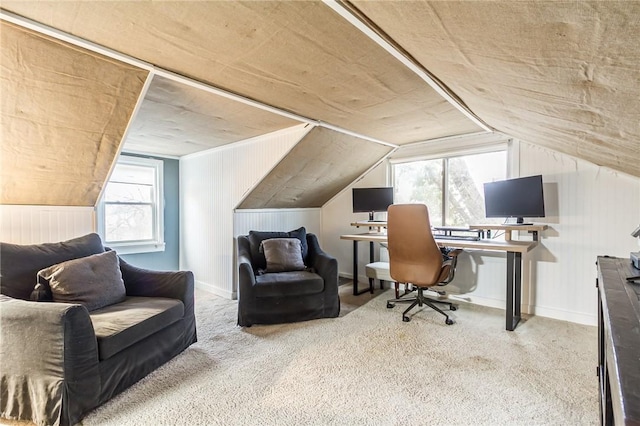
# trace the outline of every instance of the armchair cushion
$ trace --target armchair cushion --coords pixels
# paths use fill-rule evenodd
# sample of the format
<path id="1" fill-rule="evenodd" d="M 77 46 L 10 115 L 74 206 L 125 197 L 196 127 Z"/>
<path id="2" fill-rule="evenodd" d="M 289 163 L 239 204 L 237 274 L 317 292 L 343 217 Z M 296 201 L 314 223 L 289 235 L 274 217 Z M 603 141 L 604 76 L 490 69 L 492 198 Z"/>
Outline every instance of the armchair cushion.
<path id="1" fill-rule="evenodd" d="M 252 265 L 256 271 L 259 269 L 266 269 L 266 259 L 264 254 L 260 250 L 262 241 L 274 238 L 298 238 L 301 242 L 302 256 L 304 262 L 307 258 L 308 252 L 308 246 L 306 236 L 306 230 L 303 226 L 297 229 L 287 232 L 275 232 L 253 231 L 249 232 L 250 251 L 251 255 Z"/>
<path id="2" fill-rule="evenodd" d="M 67 261 L 53 265 L 38 272 L 38 281 L 41 286 L 49 288 L 54 302 L 81 303 L 90 311 L 125 300 L 126 292 L 117 255 L 113 250 L 106 252 Z"/>
<path id="3" fill-rule="evenodd" d="M 104 252 L 105 251 L 100 238 L 97 234 L 93 233 L 63 242 L 26 245 L 20 245 L 8 243 L 0 243 L 0 269 L 2 276 L 2 284 L 0 288 L 1 293 L 8 296 L 28 301 L 37 281 L 36 275 L 38 271 L 49 266 L 69 260 Z"/>
<path id="4" fill-rule="evenodd" d="M 280 272 L 305 270 L 305 265 L 303 261 L 300 239 L 295 238 L 274 238 L 261 241 L 263 251 L 266 260 L 266 272 Z"/>
<path id="5" fill-rule="evenodd" d="M 292 272 L 268 273 L 256 277 L 255 296 L 259 298 L 274 297 L 291 297 L 321 293 L 324 289 L 324 282 L 321 276 L 312 272 L 304 271 L 294 271 Z"/>

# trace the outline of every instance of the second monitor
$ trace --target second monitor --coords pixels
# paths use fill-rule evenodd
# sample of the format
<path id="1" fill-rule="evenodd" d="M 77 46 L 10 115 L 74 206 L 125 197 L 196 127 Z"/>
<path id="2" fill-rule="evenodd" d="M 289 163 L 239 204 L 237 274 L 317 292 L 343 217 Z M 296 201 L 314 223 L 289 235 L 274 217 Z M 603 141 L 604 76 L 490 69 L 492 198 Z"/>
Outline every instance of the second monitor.
<path id="1" fill-rule="evenodd" d="M 393 196 L 394 194 L 393 187 L 377 187 L 373 188 L 352 188 L 353 208 L 353 213 L 364 212 L 369 213 L 369 221 L 374 221 L 374 212 L 386 212 L 389 206 L 393 204 Z"/>

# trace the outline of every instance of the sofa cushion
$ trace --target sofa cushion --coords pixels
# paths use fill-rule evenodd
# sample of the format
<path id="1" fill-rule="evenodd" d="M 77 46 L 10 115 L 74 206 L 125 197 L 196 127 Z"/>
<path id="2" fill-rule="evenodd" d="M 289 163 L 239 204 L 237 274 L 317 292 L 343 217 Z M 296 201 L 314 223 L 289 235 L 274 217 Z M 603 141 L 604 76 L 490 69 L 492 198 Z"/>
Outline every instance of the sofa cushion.
<path id="1" fill-rule="evenodd" d="M 306 269 L 302 258 L 301 243 L 297 238 L 274 238 L 262 241 L 262 247 L 266 260 L 266 272 L 274 272 L 297 271 Z"/>
<path id="2" fill-rule="evenodd" d="M 256 283 L 254 289 L 256 297 L 262 298 L 273 297 L 282 297 L 297 296 L 321 293 L 324 289 L 324 281 L 318 274 L 306 271 L 295 271 L 291 272 L 267 273 L 262 275 L 256 276 Z"/>
<path id="3" fill-rule="evenodd" d="M 122 277 L 116 252 L 112 251 L 106 252 L 68 261 L 53 265 L 38 272 L 38 283 L 45 287 L 49 286 L 53 301 L 67 303 L 81 303 L 90 311 L 123 301 L 126 295 L 126 291 Z"/>
<path id="4" fill-rule="evenodd" d="M 250 249 L 254 270 L 262 269 L 266 269 L 266 259 L 263 252 L 260 251 L 262 241 L 274 238 L 296 238 L 300 240 L 301 244 L 303 261 L 306 260 L 308 252 L 308 246 L 306 238 L 306 230 L 303 226 L 297 229 L 287 232 L 274 232 L 254 231 L 250 231 L 249 234 Z"/>
<path id="5" fill-rule="evenodd" d="M 90 312 L 90 316 L 98 342 L 99 360 L 107 359 L 128 347 L 180 320 L 184 315 L 184 305 L 180 300 L 176 299 L 149 297 L 127 297 L 123 302 L 109 306 Z"/>
<path id="6" fill-rule="evenodd" d="M 2 282 L 0 288 L 1 293 L 8 296 L 29 301 L 30 295 L 36 284 L 38 271 L 49 266 L 69 260 L 105 252 L 100 237 L 94 233 L 63 242 L 28 245 L 21 245 L 6 243 L 0 243 L 0 272 L 2 276 Z"/>

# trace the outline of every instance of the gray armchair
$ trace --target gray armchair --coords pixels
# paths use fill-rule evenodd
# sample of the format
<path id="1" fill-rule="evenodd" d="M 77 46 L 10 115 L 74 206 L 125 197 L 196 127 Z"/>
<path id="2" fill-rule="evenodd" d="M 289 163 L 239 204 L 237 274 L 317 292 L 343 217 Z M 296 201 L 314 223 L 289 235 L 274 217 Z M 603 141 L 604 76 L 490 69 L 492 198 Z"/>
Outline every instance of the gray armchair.
<path id="1" fill-rule="evenodd" d="M 119 259 L 119 267 L 126 292 L 122 301 L 89 311 L 84 304 L 29 300 L 35 285 L 38 271 L 54 264 L 106 252 L 97 234 L 91 234 L 65 242 L 22 246 L 0 242 L 0 323 L 0 417 L 50 425 L 71 425 L 77 423 L 86 413 L 105 402 L 181 352 L 197 340 L 194 310 L 194 278 L 191 272 L 163 272 L 140 269 Z"/>
<path id="2" fill-rule="evenodd" d="M 247 236 L 238 236 L 238 264 L 239 272 L 238 293 L 238 325 L 243 326 L 250 326 L 254 324 L 270 324 L 302 321 L 321 318 L 337 317 L 340 310 L 340 303 L 338 295 L 338 269 L 337 260 L 326 253 L 320 248 L 317 238 L 314 234 L 307 234 L 303 227 L 290 233 L 276 232 L 252 232 Z M 265 263 L 264 255 L 260 251 L 260 243 L 267 238 L 297 237 L 303 241 L 303 260 L 308 270 L 262 273 Z"/>

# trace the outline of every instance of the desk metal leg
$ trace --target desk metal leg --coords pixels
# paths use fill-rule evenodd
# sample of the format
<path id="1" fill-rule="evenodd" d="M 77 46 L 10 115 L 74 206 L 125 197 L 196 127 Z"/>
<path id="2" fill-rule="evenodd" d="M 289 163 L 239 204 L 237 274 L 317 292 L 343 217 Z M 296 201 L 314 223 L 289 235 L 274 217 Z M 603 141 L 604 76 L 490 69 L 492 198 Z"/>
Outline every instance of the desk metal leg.
<path id="1" fill-rule="evenodd" d="M 362 290 L 358 290 L 358 241 L 354 239 L 353 244 L 353 295 L 360 295 L 367 292 L 374 293 L 374 288 L 373 279 L 369 279 L 369 287 Z M 373 247 L 373 242 L 370 242 L 369 251 L 370 249 L 370 259 L 372 263 L 374 256 Z"/>
<path id="2" fill-rule="evenodd" d="M 506 330 L 513 331 L 521 319 L 521 292 L 522 276 L 521 272 L 522 268 L 522 257 L 521 253 L 511 252 L 507 252 L 507 264 L 506 291 L 507 295 L 506 306 Z"/>

